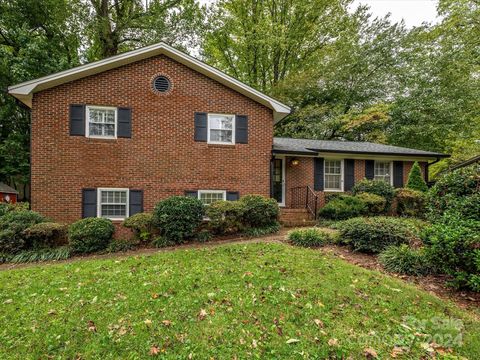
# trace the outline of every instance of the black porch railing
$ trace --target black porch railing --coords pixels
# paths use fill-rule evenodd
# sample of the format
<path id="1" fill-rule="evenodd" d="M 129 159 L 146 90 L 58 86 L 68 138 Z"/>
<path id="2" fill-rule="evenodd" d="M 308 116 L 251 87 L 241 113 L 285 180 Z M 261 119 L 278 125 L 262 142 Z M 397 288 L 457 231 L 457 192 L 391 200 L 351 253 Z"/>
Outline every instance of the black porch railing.
<path id="1" fill-rule="evenodd" d="M 303 208 L 307 209 L 310 214 L 316 219 L 317 215 L 318 197 L 311 187 L 307 185 L 308 186 L 295 187 L 290 189 L 291 194 L 290 203 L 290 208 Z"/>

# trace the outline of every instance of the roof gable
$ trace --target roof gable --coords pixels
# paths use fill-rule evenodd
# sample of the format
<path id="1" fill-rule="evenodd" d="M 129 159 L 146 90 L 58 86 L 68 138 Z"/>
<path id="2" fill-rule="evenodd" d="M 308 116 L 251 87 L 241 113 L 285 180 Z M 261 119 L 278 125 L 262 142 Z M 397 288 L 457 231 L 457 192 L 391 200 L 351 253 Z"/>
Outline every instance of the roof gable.
<path id="1" fill-rule="evenodd" d="M 62 84 L 106 71 L 151 57 L 163 54 L 184 65 L 234 90 L 259 103 L 269 108 L 273 111 L 274 119 L 276 122 L 282 119 L 290 113 L 290 108 L 286 105 L 274 99 L 228 75 L 219 70 L 212 67 L 191 56 L 163 43 L 156 44 L 121 54 L 98 61 L 53 74 L 40 78 L 28 81 L 8 87 L 8 92 L 29 107 L 32 107 L 32 101 L 33 93 L 48 89 Z"/>

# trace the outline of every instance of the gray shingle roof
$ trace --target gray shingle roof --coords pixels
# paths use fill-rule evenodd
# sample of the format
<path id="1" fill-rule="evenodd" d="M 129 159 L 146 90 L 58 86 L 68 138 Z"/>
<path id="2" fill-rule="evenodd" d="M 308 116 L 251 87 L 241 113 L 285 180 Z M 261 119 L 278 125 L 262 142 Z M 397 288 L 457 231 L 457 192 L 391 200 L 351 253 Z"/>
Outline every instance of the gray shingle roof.
<path id="1" fill-rule="evenodd" d="M 367 142 L 337 141 L 284 138 L 274 137 L 273 151 L 277 153 L 283 152 L 288 153 L 310 154 L 314 155 L 319 152 L 323 152 L 361 154 L 410 156 L 431 157 L 448 157 L 449 155 L 433 152 L 395 146 L 386 145 Z"/>
<path id="2" fill-rule="evenodd" d="M 0 192 L 3 193 L 9 193 L 18 194 L 18 191 L 17 191 L 13 188 L 5 184 L 0 182 Z"/>

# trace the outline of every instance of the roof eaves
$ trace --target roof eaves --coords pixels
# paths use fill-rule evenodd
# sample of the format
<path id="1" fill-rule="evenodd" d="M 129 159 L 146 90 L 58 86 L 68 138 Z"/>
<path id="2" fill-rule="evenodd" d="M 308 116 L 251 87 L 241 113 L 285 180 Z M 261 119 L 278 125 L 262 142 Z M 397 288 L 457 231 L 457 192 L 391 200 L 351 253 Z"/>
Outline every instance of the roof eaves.
<path id="1" fill-rule="evenodd" d="M 306 149 L 320 153 L 335 153 L 358 154 L 379 155 L 402 156 L 427 157 L 446 158 L 451 156 L 447 154 L 435 153 L 411 153 L 389 152 L 384 152 L 366 151 L 344 150 L 320 149 L 308 148 Z"/>

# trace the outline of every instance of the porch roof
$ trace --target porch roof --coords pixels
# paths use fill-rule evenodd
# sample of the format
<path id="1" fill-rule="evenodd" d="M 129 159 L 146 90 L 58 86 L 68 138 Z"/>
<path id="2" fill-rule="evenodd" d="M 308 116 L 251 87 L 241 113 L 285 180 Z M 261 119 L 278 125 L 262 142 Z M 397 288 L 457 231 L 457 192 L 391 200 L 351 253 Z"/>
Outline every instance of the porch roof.
<path id="1" fill-rule="evenodd" d="M 408 148 L 367 142 L 340 141 L 301 139 L 274 137 L 273 152 L 279 154 L 287 154 L 310 155 L 315 156 L 319 153 L 337 153 L 354 154 L 377 155 L 406 156 L 432 158 L 445 158 L 451 156 L 446 154 L 427 151 Z"/>

